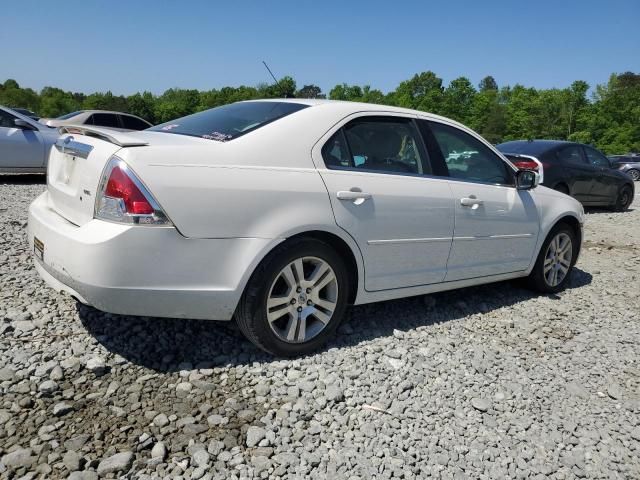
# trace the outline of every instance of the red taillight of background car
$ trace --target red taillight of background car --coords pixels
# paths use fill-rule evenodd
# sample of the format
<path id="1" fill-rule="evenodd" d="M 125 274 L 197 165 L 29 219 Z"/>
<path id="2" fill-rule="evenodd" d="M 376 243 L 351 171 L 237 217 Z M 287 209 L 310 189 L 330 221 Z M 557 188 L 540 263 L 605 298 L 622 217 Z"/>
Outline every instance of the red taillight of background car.
<path id="1" fill-rule="evenodd" d="M 126 208 L 126 213 L 133 214 L 152 214 L 155 210 L 134 182 L 120 166 L 116 165 L 111 171 L 104 193 L 105 195 L 115 199 L 119 199 L 123 201 Z"/>
<path id="2" fill-rule="evenodd" d="M 520 159 L 516 160 L 513 160 L 514 165 L 520 169 L 522 169 L 538 171 L 539 166 L 538 163 L 532 160 Z"/>

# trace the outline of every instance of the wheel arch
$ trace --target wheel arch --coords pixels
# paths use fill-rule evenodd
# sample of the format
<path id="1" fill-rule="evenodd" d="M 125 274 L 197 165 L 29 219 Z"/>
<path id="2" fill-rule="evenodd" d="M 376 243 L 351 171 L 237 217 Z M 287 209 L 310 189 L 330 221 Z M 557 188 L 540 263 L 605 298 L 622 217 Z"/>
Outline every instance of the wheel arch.
<path id="1" fill-rule="evenodd" d="M 295 240 L 303 238 L 309 238 L 321 241 L 332 247 L 346 263 L 350 285 L 349 292 L 348 303 L 352 305 L 361 294 L 362 282 L 364 278 L 364 266 L 361 253 L 356 243 L 347 235 L 314 226 L 310 227 L 292 231 L 275 240 L 262 253 L 259 257 L 255 259 L 251 268 L 243 280 L 242 291 L 246 289 L 255 273 L 269 256 L 276 248 L 280 248 Z"/>
<path id="2" fill-rule="evenodd" d="M 567 195 L 571 196 L 571 190 L 570 186 L 566 180 L 562 179 L 558 181 L 557 181 L 552 188 L 557 191 L 564 193 L 564 192 L 566 188 Z"/>
<path id="3" fill-rule="evenodd" d="M 310 238 L 318 240 L 328 244 L 335 250 L 344 261 L 347 268 L 347 272 L 349 276 L 349 291 L 348 304 L 354 304 L 358 292 L 360 275 L 359 270 L 359 266 L 354 252 L 348 243 L 342 238 L 336 234 L 320 230 L 312 230 L 297 234 L 287 239 L 284 243 L 291 240 L 301 238 Z"/>
<path id="4" fill-rule="evenodd" d="M 557 220 L 549 231 L 561 224 L 567 224 L 574 232 L 578 241 L 578 252 L 580 251 L 582 243 L 582 230 L 581 225 L 579 221 L 575 216 L 569 215 L 565 215 Z M 549 234 L 547 232 L 547 237 Z"/>
<path id="5" fill-rule="evenodd" d="M 540 253 L 542 246 L 551 233 L 558 225 L 565 224 L 571 228 L 575 234 L 577 239 L 577 254 L 579 255 L 582 246 L 583 236 L 582 225 L 579 218 L 573 214 L 567 212 L 560 215 L 551 222 L 549 222 L 548 227 L 541 233 L 543 233 L 540 237 L 536 250 L 536 254 L 533 258 L 529 271 L 532 269 Z M 576 256 L 576 262 L 578 257 Z"/>

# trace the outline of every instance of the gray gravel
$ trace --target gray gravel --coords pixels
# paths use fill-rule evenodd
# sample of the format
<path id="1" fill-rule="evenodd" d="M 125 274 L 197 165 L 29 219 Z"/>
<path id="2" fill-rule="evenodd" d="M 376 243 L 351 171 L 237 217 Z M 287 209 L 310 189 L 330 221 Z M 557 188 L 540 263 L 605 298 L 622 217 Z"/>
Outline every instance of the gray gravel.
<path id="1" fill-rule="evenodd" d="M 587 241 L 569 289 L 556 296 L 536 296 L 512 282 L 353 308 L 339 335 L 322 353 L 296 360 L 273 360 L 253 348 L 230 324 L 128 317 L 99 313 L 45 287 L 32 266 L 25 235 L 27 205 L 45 187 L 34 177 L 0 177 L 0 478 L 172 478 L 197 479 L 294 478 L 378 479 L 389 478 L 608 478 L 640 478 L 640 208 L 623 214 L 596 210 L 588 215 Z"/>

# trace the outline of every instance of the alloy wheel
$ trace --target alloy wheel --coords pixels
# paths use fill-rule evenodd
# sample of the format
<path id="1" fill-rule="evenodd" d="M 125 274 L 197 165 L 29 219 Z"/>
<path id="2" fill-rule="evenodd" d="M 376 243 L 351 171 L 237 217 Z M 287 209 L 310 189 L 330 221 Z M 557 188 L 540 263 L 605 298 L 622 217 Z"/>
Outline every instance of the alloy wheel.
<path id="1" fill-rule="evenodd" d="M 567 234 L 563 232 L 553 237 L 547 249 L 543 266 L 543 270 L 545 282 L 551 287 L 555 287 L 561 283 L 569 272 L 571 265 L 573 250 L 571 237 Z"/>
<path id="2" fill-rule="evenodd" d="M 631 169 L 633 170 L 629 170 L 628 173 L 634 181 L 639 181 L 640 179 L 640 172 L 639 170 Z"/>
<path id="3" fill-rule="evenodd" d="M 294 260 L 285 266 L 275 278 L 269 290 L 267 300 L 267 319 L 271 329 L 279 339 L 288 343 L 302 343 L 310 340 L 319 334 L 329 323 L 337 306 L 339 287 L 335 273 L 327 262 L 317 257 L 303 257 Z"/>

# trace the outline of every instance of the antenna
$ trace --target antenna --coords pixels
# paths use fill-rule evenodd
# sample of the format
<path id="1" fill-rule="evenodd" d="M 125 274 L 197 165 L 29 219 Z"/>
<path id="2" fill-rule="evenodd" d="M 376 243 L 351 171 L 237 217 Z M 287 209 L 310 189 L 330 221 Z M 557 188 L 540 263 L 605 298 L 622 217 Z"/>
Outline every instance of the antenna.
<path id="1" fill-rule="evenodd" d="M 276 78 L 271 70 L 265 61 L 263 60 L 262 62 L 269 73 L 273 79 L 275 84 L 279 83 L 278 82 Z"/>

